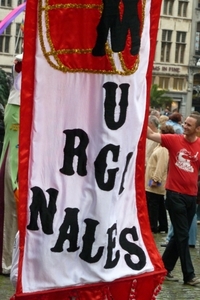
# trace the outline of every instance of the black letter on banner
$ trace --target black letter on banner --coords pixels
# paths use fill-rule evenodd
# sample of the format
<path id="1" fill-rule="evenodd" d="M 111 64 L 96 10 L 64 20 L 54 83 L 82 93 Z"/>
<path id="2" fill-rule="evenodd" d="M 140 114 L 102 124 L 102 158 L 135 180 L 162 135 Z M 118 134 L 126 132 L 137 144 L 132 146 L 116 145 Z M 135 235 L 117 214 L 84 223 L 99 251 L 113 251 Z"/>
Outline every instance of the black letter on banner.
<path id="1" fill-rule="evenodd" d="M 129 234 L 131 234 L 134 241 L 136 241 L 138 240 L 138 236 L 137 234 L 136 229 L 134 226 L 131 228 L 126 228 L 121 232 L 119 240 L 120 242 L 121 247 L 129 253 L 124 256 L 126 263 L 131 269 L 136 270 L 140 270 L 145 266 L 146 262 L 146 257 L 144 251 L 137 245 L 128 241 L 125 237 Z M 138 261 L 139 262 L 135 263 L 131 260 L 131 256 L 130 254 L 134 255 L 138 257 Z"/>
<path id="2" fill-rule="evenodd" d="M 38 230 L 39 228 L 37 222 L 39 212 L 41 221 L 42 229 L 45 234 L 52 234 L 53 232 L 53 222 L 54 216 L 56 212 L 56 203 L 58 192 L 56 189 L 51 188 L 46 191 L 49 195 L 50 196 L 49 200 L 49 204 L 47 208 L 47 204 L 45 196 L 41 188 L 37 187 L 30 188 L 33 193 L 33 198 L 32 202 L 30 206 L 30 214 L 31 212 L 30 218 L 30 222 L 28 226 L 27 225 L 27 229 L 32 230 Z"/>
<path id="3" fill-rule="evenodd" d="M 122 178 L 119 194 L 121 194 L 122 193 L 124 189 L 123 185 L 125 177 L 126 171 L 127 173 L 128 166 L 130 162 L 130 160 L 133 154 L 133 152 L 131 152 L 127 155 L 126 159 L 126 163 L 124 171 L 122 177 Z"/>
<path id="4" fill-rule="evenodd" d="M 92 250 L 92 246 L 95 240 L 95 233 L 96 227 L 99 223 L 98 221 L 94 220 L 88 218 L 83 221 L 86 223 L 86 230 L 84 235 L 82 239 L 83 239 L 83 246 L 82 251 L 79 256 L 80 256 L 81 259 L 89 263 L 94 263 L 100 260 L 101 256 L 102 256 L 104 247 L 99 247 L 98 251 L 95 256 L 92 257 L 91 254 Z"/>
<path id="5" fill-rule="evenodd" d="M 120 51 L 124 50 L 127 38 L 128 32 L 130 29 L 131 38 L 132 42 L 131 43 L 131 49 L 130 53 L 133 55 L 137 55 L 139 53 L 140 45 L 140 22 L 138 14 L 138 4 L 139 0 L 122 0 L 122 1 L 124 5 L 124 12 L 122 18 L 122 32 L 121 37 L 122 41 L 121 45 L 121 49 Z"/>
<path id="6" fill-rule="evenodd" d="M 77 245 L 78 234 L 79 230 L 78 221 L 78 215 L 79 209 L 75 208 L 66 208 L 65 210 L 66 214 L 63 222 L 59 229 L 60 233 L 55 246 L 52 248 L 51 249 L 52 252 L 62 252 L 63 250 L 63 245 L 66 239 L 67 240 L 68 238 L 70 247 L 66 250 L 69 252 L 74 252 L 80 248 Z M 69 228 L 70 230 L 68 234 L 68 232 Z"/>
<path id="7" fill-rule="evenodd" d="M 112 1 L 110 0 L 103 0 L 103 9 L 102 13 L 101 18 L 97 27 L 97 36 L 96 43 L 91 53 L 95 56 L 103 56 L 106 54 L 105 49 L 105 44 L 108 38 L 108 34 L 109 28 L 111 35 L 111 47 L 114 52 L 124 51 L 128 33 L 130 29 L 131 41 L 131 49 L 130 53 L 133 55 L 137 55 L 139 53 L 140 43 L 140 21 L 138 13 L 138 4 L 139 0 L 122 0 L 123 4 L 124 10 L 121 23 L 120 21 L 119 8 L 119 0 Z"/>
<path id="8" fill-rule="evenodd" d="M 115 238 L 112 238 L 113 231 L 116 230 L 116 225 L 115 223 L 112 227 L 107 230 L 108 238 L 107 257 L 106 265 L 104 267 L 105 269 L 114 268 L 117 264 L 119 260 L 120 256 L 120 254 L 119 250 L 116 251 L 116 255 L 114 259 L 112 261 L 113 250 L 115 247 L 116 243 Z"/>
<path id="9" fill-rule="evenodd" d="M 89 141 L 87 134 L 81 129 L 74 129 L 72 130 L 65 130 L 64 132 L 66 135 L 66 142 L 64 150 L 64 162 L 63 166 L 60 170 L 60 172 L 66 175 L 72 175 L 74 174 L 73 165 L 73 159 L 75 155 L 79 157 L 78 158 L 77 172 L 80 176 L 84 176 L 87 174 L 86 165 L 87 161 L 87 157 L 85 151 Z M 74 149 L 75 143 L 75 137 L 79 137 L 80 141 L 80 144 L 75 148 Z"/>
<path id="10" fill-rule="evenodd" d="M 108 82 L 103 85 L 106 91 L 105 104 L 104 102 L 105 112 L 105 121 L 108 128 L 112 130 L 116 130 L 122 126 L 125 122 L 126 118 L 126 114 L 128 105 L 128 90 L 130 85 L 128 84 L 120 84 L 119 86 L 121 90 L 121 98 L 119 103 L 120 109 L 119 121 L 115 121 L 116 97 L 116 90 L 118 86 L 116 83 L 112 82 Z"/>
<path id="11" fill-rule="evenodd" d="M 108 169 L 107 171 L 108 175 L 108 179 L 107 182 L 104 182 L 104 178 L 107 165 L 106 160 L 108 152 L 111 151 L 113 154 L 113 161 L 116 162 L 118 161 L 119 151 L 120 146 L 116 146 L 111 144 L 109 144 L 102 148 L 97 157 L 94 163 L 95 167 L 95 177 L 98 185 L 101 190 L 109 191 L 113 189 L 115 181 L 116 173 L 118 172 L 119 168 L 112 169 Z"/>
<path id="12" fill-rule="evenodd" d="M 103 56 L 106 54 L 105 49 L 105 44 L 107 40 L 109 30 L 110 28 L 111 39 L 112 49 L 115 53 L 116 52 L 120 51 L 121 48 L 119 44 L 120 28 L 120 23 L 119 4 L 120 0 L 110 1 L 112 0 L 103 0 L 103 9 L 100 21 L 96 28 L 97 32 L 97 36 L 96 43 L 91 53 L 95 56 Z"/>

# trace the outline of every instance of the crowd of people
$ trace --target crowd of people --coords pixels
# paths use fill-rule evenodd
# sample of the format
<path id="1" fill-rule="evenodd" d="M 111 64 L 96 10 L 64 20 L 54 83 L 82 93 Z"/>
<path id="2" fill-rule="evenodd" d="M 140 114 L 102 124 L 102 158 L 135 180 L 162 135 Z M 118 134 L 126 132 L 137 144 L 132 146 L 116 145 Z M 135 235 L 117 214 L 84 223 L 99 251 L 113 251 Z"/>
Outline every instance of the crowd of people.
<path id="1" fill-rule="evenodd" d="M 193 286 L 200 284 L 200 279 L 196 277 L 190 254 L 189 247 L 195 247 L 197 234 L 197 224 L 200 219 L 200 210 L 199 206 L 200 194 L 200 178 L 199 174 L 200 170 L 200 155 L 199 151 L 200 147 L 200 113 L 194 111 L 184 121 L 182 116 L 177 110 L 170 113 L 168 110 L 161 115 L 157 110 L 151 110 L 148 121 L 146 150 L 145 167 L 145 186 L 148 212 L 151 229 L 154 234 L 161 232 L 167 233 L 166 242 L 161 246 L 166 247 L 162 257 L 164 265 L 167 271 L 166 280 L 177 281 L 172 272 L 178 259 L 180 260 L 184 283 Z M 170 224 L 168 224 L 168 215 L 170 220 Z"/>

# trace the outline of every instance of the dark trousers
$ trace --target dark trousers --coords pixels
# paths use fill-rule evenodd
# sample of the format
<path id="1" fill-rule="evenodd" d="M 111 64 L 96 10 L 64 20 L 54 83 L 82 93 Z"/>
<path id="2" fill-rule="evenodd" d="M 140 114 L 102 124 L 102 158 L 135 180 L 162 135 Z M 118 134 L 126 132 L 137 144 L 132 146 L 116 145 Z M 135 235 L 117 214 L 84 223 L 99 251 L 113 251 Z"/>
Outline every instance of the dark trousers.
<path id="1" fill-rule="evenodd" d="M 193 265 L 191 259 L 188 242 L 189 236 L 189 230 L 194 216 L 196 211 L 196 197 L 182 194 L 168 190 L 167 193 L 166 204 L 169 214 L 174 230 L 174 234 L 171 238 L 164 252 L 162 257 L 165 267 L 169 271 L 173 270 L 178 259 L 180 256 L 181 267 L 183 275 L 183 281 L 186 282 L 190 280 L 195 277 Z"/>
<path id="2" fill-rule="evenodd" d="M 164 195 L 156 194 L 157 193 L 146 192 L 147 204 L 149 216 L 150 224 L 152 232 L 156 233 L 160 231 L 165 231 L 167 234 L 168 229 L 168 225 L 167 218 L 166 210 L 164 200 Z"/>

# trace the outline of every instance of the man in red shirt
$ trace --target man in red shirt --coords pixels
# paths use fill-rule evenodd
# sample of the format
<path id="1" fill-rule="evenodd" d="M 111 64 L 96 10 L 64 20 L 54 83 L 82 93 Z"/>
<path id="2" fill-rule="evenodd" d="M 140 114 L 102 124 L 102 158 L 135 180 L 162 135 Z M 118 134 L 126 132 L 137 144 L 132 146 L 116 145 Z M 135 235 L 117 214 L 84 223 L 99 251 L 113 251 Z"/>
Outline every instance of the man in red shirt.
<path id="1" fill-rule="evenodd" d="M 174 230 L 174 234 L 171 238 L 164 252 L 162 257 L 167 273 L 166 279 L 174 281 L 176 280 L 171 273 L 179 257 L 180 259 L 184 283 L 194 286 L 200 284 L 200 280 L 195 276 L 194 269 L 191 259 L 188 242 L 189 234 L 189 230 L 196 211 L 196 201 L 198 188 L 197 184 L 198 180 L 198 174 L 200 167 L 200 140 L 197 136 L 200 132 L 200 115 L 192 114 L 185 120 L 183 127 L 184 129 L 184 135 L 179 135 L 167 134 L 163 135 L 159 133 L 154 133 L 148 126 L 147 134 L 147 138 L 159 143 L 168 149 L 169 153 L 169 169 L 165 189 L 166 187 L 166 204 Z"/>

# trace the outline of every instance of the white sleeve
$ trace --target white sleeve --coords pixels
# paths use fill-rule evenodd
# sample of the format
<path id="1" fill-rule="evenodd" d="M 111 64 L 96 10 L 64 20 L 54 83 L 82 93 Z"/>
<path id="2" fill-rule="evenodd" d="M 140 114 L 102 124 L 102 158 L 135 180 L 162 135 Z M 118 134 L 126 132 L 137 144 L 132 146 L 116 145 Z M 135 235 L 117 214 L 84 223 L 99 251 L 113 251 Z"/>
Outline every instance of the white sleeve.
<path id="1" fill-rule="evenodd" d="M 19 232 L 17 232 L 15 239 L 13 250 L 12 257 L 12 263 L 11 268 L 10 279 L 14 287 L 16 288 L 18 276 L 18 268 L 19 252 Z"/>

